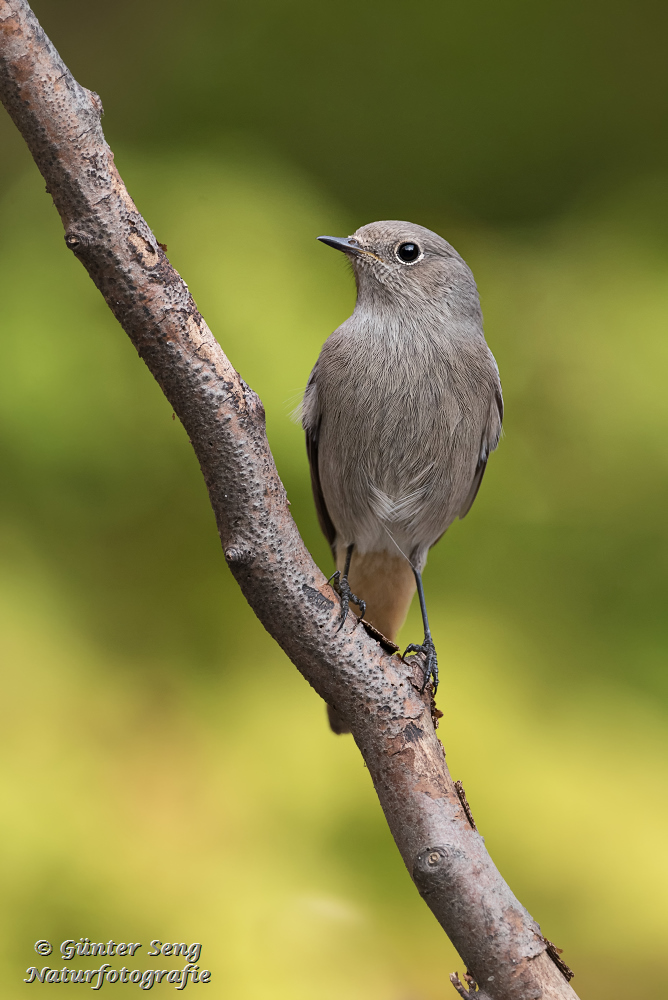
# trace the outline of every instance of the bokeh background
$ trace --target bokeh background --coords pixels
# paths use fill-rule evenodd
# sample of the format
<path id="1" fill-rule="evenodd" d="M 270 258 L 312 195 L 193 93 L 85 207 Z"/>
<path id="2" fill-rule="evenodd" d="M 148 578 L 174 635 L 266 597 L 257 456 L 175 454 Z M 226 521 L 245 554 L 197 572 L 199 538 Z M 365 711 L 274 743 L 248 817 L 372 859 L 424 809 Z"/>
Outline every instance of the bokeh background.
<path id="1" fill-rule="evenodd" d="M 472 512 L 432 551 L 425 580 L 443 669 L 441 734 L 454 777 L 463 779 L 479 827 L 500 870 L 576 972 L 574 987 L 587 1000 L 620 1000 L 651 986 L 653 996 L 668 996 L 666 743 L 668 624 L 668 280 L 668 7 L 654 0 L 363 1 L 232 0 L 35 0 L 34 9 L 76 77 L 104 99 L 106 133 L 128 187 L 231 359 L 266 403 L 269 436 L 303 537 L 324 570 L 332 567 L 312 509 L 301 431 L 289 418 L 324 338 L 351 312 L 355 289 L 342 259 L 314 240 L 319 233 L 345 234 L 375 218 L 409 218 L 449 237 L 474 269 L 506 399 L 505 434 Z M 214 973 L 207 995 L 238 1000 L 436 1000 L 454 996 L 447 974 L 463 966 L 409 882 L 353 742 L 329 733 L 322 704 L 250 613 L 224 563 L 199 470 L 180 424 L 82 268 L 65 249 L 58 217 L 22 141 L 4 112 L 0 120 L 0 595 L 2 679 L 2 996 L 22 996 L 36 938 L 143 941 L 138 968 L 151 967 L 149 940 L 203 942 L 202 964 Z M 420 624 L 414 608 L 402 636 L 414 641 Z"/>

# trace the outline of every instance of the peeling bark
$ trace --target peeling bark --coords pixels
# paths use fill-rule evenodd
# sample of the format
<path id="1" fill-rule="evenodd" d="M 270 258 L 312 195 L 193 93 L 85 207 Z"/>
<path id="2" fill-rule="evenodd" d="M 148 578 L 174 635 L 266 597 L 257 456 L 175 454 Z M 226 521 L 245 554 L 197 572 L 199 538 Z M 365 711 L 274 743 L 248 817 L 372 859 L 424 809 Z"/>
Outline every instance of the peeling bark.
<path id="1" fill-rule="evenodd" d="M 448 771 L 444 751 L 434 732 L 430 692 L 420 695 L 421 670 L 390 654 L 349 615 L 346 628 L 337 634 L 338 598 L 308 553 L 293 522 L 266 438 L 263 405 L 230 364 L 199 312 L 188 289 L 132 201 L 118 173 L 100 125 L 101 100 L 74 80 L 25 0 L 0 0 L 0 96 L 30 149 L 64 224 L 66 246 L 81 261 L 184 425 L 203 471 L 227 563 L 256 615 L 312 686 L 348 723 L 369 770 L 388 823 L 407 868 L 421 894 L 467 964 L 469 990 L 452 980 L 457 989 L 482 1000 L 574 999 L 576 995 L 551 957 L 550 945 L 499 874 Z"/>

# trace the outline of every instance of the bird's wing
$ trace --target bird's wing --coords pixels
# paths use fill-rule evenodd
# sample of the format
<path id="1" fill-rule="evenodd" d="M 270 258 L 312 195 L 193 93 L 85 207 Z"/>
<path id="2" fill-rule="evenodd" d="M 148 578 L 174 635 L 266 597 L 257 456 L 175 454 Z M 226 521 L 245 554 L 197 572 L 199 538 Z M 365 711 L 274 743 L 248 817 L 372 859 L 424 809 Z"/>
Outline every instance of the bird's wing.
<path id="1" fill-rule="evenodd" d="M 490 406 L 481 441 L 479 456 L 472 483 L 464 503 L 458 515 L 460 519 L 464 518 L 469 511 L 476 497 L 482 481 L 490 454 L 497 447 L 501 433 L 504 408 L 500 385 L 497 385 Z"/>
<path id="2" fill-rule="evenodd" d="M 302 424 L 305 430 L 307 455 L 309 460 L 312 488 L 319 524 L 336 558 L 335 546 L 336 530 L 327 509 L 320 480 L 319 467 L 319 446 L 320 428 L 322 419 L 317 402 L 316 369 L 315 367 L 309 379 L 304 397 Z"/>

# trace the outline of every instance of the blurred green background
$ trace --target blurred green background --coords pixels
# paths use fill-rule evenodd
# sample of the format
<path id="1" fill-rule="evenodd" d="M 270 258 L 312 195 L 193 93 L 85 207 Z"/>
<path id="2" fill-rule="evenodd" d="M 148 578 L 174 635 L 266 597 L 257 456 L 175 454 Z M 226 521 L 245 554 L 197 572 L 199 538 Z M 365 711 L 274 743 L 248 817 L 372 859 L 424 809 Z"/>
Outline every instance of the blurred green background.
<path id="1" fill-rule="evenodd" d="M 622 1000 L 649 983 L 658 997 L 668 977 L 666 750 L 668 622 L 668 393 L 668 131 L 667 7 L 657 2 L 368 2 L 116 0 L 35 0 L 34 9 L 77 78 L 104 99 L 106 133 L 128 187 L 233 362 L 266 403 L 269 437 L 303 537 L 325 572 L 332 566 L 313 511 L 301 432 L 289 418 L 324 338 L 351 312 L 355 291 L 342 259 L 314 241 L 321 232 L 345 234 L 376 218 L 408 218 L 437 230 L 453 242 L 474 269 L 506 399 L 506 432 L 472 512 L 432 553 L 425 577 L 443 671 L 441 735 L 454 777 L 463 779 L 476 820 L 501 871 L 576 972 L 573 984 L 583 999 Z M 22 996 L 36 938 L 143 941 L 136 967 L 154 967 L 146 954 L 149 940 L 203 942 L 201 964 L 214 973 L 207 995 L 245 1000 L 435 1000 L 455 996 L 446 976 L 462 964 L 413 888 L 386 829 L 365 768 L 351 740 L 329 733 L 322 704 L 251 615 L 225 565 L 199 470 L 180 424 L 81 267 L 65 249 L 59 220 L 20 137 L 5 114 L 0 118 L 0 325 L 0 651 L 2 670 L 2 996 Z M 420 635 L 414 608 L 402 638 Z"/>

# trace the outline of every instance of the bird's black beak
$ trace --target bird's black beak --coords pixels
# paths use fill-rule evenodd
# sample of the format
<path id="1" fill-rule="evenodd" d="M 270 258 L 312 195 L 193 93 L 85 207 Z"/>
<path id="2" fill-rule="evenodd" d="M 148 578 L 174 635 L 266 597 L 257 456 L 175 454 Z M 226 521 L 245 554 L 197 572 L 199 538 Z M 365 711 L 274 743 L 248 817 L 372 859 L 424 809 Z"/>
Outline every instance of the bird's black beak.
<path id="1" fill-rule="evenodd" d="M 342 238 L 326 236 L 320 236 L 317 239 L 329 246 L 346 253 L 359 254 L 363 252 L 357 242 L 350 237 L 342 237 Z"/>

